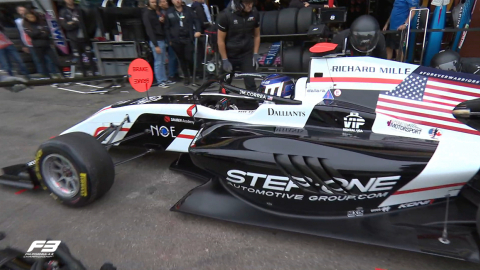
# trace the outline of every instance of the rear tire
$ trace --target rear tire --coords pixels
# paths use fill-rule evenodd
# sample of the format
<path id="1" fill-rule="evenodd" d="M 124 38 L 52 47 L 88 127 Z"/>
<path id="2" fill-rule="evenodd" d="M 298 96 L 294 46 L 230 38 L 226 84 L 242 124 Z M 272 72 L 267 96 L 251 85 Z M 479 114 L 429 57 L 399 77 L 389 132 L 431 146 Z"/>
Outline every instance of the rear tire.
<path id="1" fill-rule="evenodd" d="M 115 172 L 113 161 L 105 147 L 92 136 L 88 134 L 80 132 L 73 132 L 59 136 L 47 141 L 40 146 L 36 154 L 35 163 L 35 171 L 38 178 L 43 189 L 49 191 L 51 196 L 59 202 L 70 207 L 81 207 L 89 204 L 103 196 L 112 186 L 114 182 Z"/>
<path id="2" fill-rule="evenodd" d="M 298 11 L 300 10 L 296 8 L 287 8 L 280 10 L 280 11 L 278 15 L 277 30 L 279 35 L 283 35 L 296 34 L 297 30 L 296 26 Z"/>
<path id="3" fill-rule="evenodd" d="M 303 50 L 302 59 L 302 72 L 307 72 L 309 71 L 309 67 L 310 61 L 312 54 L 309 50 L 310 48 L 309 46 L 305 46 Z"/>
<path id="4" fill-rule="evenodd" d="M 266 35 L 276 35 L 278 34 L 277 27 L 278 13 L 280 13 L 277 10 L 273 11 L 266 11 L 263 17 L 263 20 L 261 28 L 263 29 L 263 34 Z"/>
<path id="5" fill-rule="evenodd" d="M 302 8 L 299 10 L 296 23 L 297 23 L 297 33 L 299 34 L 303 34 L 307 33 L 311 25 L 314 23 L 315 17 L 314 9 L 312 7 L 308 7 L 306 8 Z"/>
<path id="6" fill-rule="evenodd" d="M 302 68 L 302 47 L 300 46 L 293 46 L 295 47 L 288 48 L 284 50 L 282 59 L 282 63 L 285 72 L 301 72 Z"/>

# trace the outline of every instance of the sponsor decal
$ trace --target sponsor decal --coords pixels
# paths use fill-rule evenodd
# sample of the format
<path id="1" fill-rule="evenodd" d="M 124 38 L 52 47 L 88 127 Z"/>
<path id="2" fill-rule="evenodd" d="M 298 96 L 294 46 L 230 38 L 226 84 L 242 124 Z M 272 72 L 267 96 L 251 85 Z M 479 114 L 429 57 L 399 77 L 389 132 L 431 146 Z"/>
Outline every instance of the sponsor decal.
<path id="1" fill-rule="evenodd" d="M 35 166 L 36 162 L 37 161 L 33 160 L 31 161 L 26 164 L 28 167 L 32 167 Z"/>
<path id="2" fill-rule="evenodd" d="M 358 195 L 343 195 L 345 196 L 339 195 L 319 196 L 310 196 L 309 199 L 311 201 L 341 201 L 360 200 L 373 199 L 380 198 L 384 198 L 388 197 L 389 193 L 388 192 L 385 192 L 381 193 L 364 194 Z"/>
<path id="3" fill-rule="evenodd" d="M 295 183 L 285 176 L 268 175 L 251 172 L 247 172 L 239 170 L 228 170 L 226 179 L 228 184 L 234 187 L 251 193 L 255 193 L 260 195 L 273 196 L 289 199 L 303 200 L 303 195 L 293 196 L 281 192 L 294 192 L 301 189 Z M 329 189 L 340 192 L 344 189 L 349 191 L 354 190 L 363 193 L 370 193 L 372 194 L 349 195 L 340 195 L 310 196 L 309 201 L 334 201 L 357 200 L 380 198 L 389 196 L 387 191 L 391 190 L 400 178 L 400 176 L 389 176 L 387 177 L 380 177 L 372 178 L 364 185 L 357 179 L 348 180 L 339 178 L 332 180 L 325 181 L 325 185 L 320 186 L 321 190 L 327 193 L 333 193 Z M 310 178 L 291 177 L 304 187 L 310 187 L 312 182 Z M 336 188 L 329 185 L 339 185 L 344 188 Z M 268 190 L 272 192 L 267 194 Z M 316 184 L 317 188 L 320 185 Z"/>
<path id="4" fill-rule="evenodd" d="M 347 213 L 347 217 L 354 217 L 363 216 L 364 212 L 363 208 L 362 207 L 358 207 L 356 210 L 348 211 Z"/>
<path id="5" fill-rule="evenodd" d="M 335 20 L 336 16 L 335 15 L 331 15 L 330 18 L 330 20 Z"/>
<path id="6" fill-rule="evenodd" d="M 62 52 L 67 54 L 68 52 L 67 44 L 66 43 L 66 39 L 61 29 L 59 24 L 56 19 L 56 16 L 53 10 L 47 10 L 46 17 L 47 22 L 53 37 L 54 41 L 56 45 Z"/>
<path id="7" fill-rule="evenodd" d="M 368 73 L 372 73 L 393 74 L 410 74 L 412 69 L 408 68 L 392 68 L 384 67 L 376 68 L 378 67 L 360 66 L 332 66 L 332 72 L 353 72 Z"/>
<path id="8" fill-rule="evenodd" d="M 341 90 L 340 89 L 336 89 L 334 92 L 334 95 L 338 97 L 339 96 L 341 96 Z"/>
<path id="9" fill-rule="evenodd" d="M 384 207 L 375 209 L 371 209 L 372 214 L 373 213 L 380 212 L 389 212 L 391 209 L 391 207 L 387 206 L 388 207 Z"/>
<path id="10" fill-rule="evenodd" d="M 332 95 L 330 90 L 328 90 L 323 97 L 323 99 L 328 100 L 334 100 L 334 97 Z"/>
<path id="11" fill-rule="evenodd" d="M 35 169 L 36 175 L 38 180 L 41 180 L 42 178 L 40 171 L 40 159 L 43 153 L 43 152 L 41 149 L 37 151 L 35 158 Z M 46 187 L 42 185 L 44 190 L 46 190 Z"/>
<path id="12" fill-rule="evenodd" d="M 431 77 L 440 78 L 451 80 L 468 83 L 476 84 L 480 84 L 480 80 L 476 80 L 459 77 L 455 76 L 447 75 L 443 75 L 430 72 L 426 72 L 422 71 L 418 74 L 421 75 L 423 75 Z"/>
<path id="13" fill-rule="evenodd" d="M 324 89 L 307 89 L 307 93 L 324 93 L 327 91 Z"/>
<path id="14" fill-rule="evenodd" d="M 292 117 L 305 117 L 306 115 L 306 113 L 302 111 L 292 111 L 280 110 L 276 110 L 272 108 L 268 108 L 268 116 L 273 116 Z"/>
<path id="15" fill-rule="evenodd" d="M 404 132 L 415 134 L 421 134 L 422 130 L 421 128 L 414 124 L 408 123 L 402 121 L 396 120 L 391 120 L 387 121 L 387 126 L 393 129 L 395 129 Z"/>
<path id="16" fill-rule="evenodd" d="M 167 123 L 171 121 L 172 122 L 177 122 L 181 123 L 194 124 L 194 121 L 192 120 L 185 119 L 181 118 L 177 118 L 166 116 L 164 118 L 165 122 L 167 122 Z"/>
<path id="17" fill-rule="evenodd" d="M 292 134 L 297 135 L 304 134 L 304 133 L 308 134 L 306 130 L 302 128 L 292 128 L 280 127 L 276 127 L 275 129 L 275 133 L 286 134 Z"/>
<path id="18" fill-rule="evenodd" d="M 43 240 L 37 240 L 33 241 L 26 253 L 25 252 L 24 258 L 49 258 L 53 257 L 55 252 L 61 243 L 61 241 L 57 240 L 51 240 L 47 241 Z M 36 249 L 41 249 L 40 252 L 32 252 Z"/>
<path id="19" fill-rule="evenodd" d="M 428 133 L 431 138 L 440 137 L 442 134 L 438 128 L 431 128 L 428 132 Z"/>
<path id="20" fill-rule="evenodd" d="M 148 103 L 157 101 L 162 99 L 162 97 L 160 96 L 153 96 L 151 97 L 146 97 L 138 100 L 131 103 L 131 105 L 139 105 Z"/>
<path id="21" fill-rule="evenodd" d="M 168 137 L 170 136 L 174 138 L 176 137 L 174 134 L 175 130 L 175 127 L 173 126 L 168 127 L 164 126 L 160 126 L 160 127 L 156 125 L 151 125 L 150 127 L 152 136 L 157 136 L 157 137 L 161 136 L 164 137 Z"/>
<path id="22" fill-rule="evenodd" d="M 120 101 L 113 104 L 114 105 L 120 105 L 125 104 L 131 102 L 131 100 L 127 100 L 123 101 Z"/>
<path id="23" fill-rule="evenodd" d="M 238 24 L 238 21 L 236 20 L 234 20 L 234 24 Z"/>
<path id="24" fill-rule="evenodd" d="M 266 99 L 267 95 L 266 95 L 262 93 L 252 92 L 253 91 L 240 90 L 240 94 L 243 95 L 244 95 L 256 98 L 265 99 Z"/>
<path id="25" fill-rule="evenodd" d="M 80 188 L 81 186 L 80 194 L 82 197 L 86 197 L 88 196 L 87 185 L 87 174 L 85 173 L 80 173 Z"/>
<path id="26" fill-rule="evenodd" d="M 348 116 L 344 117 L 344 127 L 343 131 L 356 132 L 363 132 L 363 131 L 360 127 L 365 124 L 365 120 L 358 114 L 360 113 L 351 112 Z"/>
<path id="27" fill-rule="evenodd" d="M 248 114 L 252 114 L 256 111 L 254 110 L 236 110 L 236 112 L 241 113 Z"/>
<path id="28" fill-rule="evenodd" d="M 409 208 L 419 206 L 428 205 L 432 203 L 433 203 L 434 200 L 426 200 L 422 201 L 413 202 L 402 204 L 397 208 L 400 209 Z"/>
<path id="29" fill-rule="evenodd" d="M 252 16 L 253 17 L 249 17 L 247 21 L 254 21 L 254 17 Z"/>

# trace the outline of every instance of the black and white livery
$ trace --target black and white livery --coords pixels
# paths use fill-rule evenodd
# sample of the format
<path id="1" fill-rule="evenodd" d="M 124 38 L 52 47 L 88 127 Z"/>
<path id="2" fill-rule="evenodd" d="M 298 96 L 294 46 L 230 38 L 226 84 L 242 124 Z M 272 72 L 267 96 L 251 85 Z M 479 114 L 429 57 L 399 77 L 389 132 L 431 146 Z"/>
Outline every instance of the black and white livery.
<path id="1" fill-rule="evenodd" d="M 169 94 L 120 102 L 103 108 L 93 115 L 40 146 L 33 162 L 4 168 L 0 183 L 30 188 L 40 186 L 65 205 L 79 207 L 92 202 L 107 192 L 114 182 L 114 164 L 108 154 L 109 148 L 132 146 L 145 149 L 145 153 L 133 158 L 155 151 L 181 152 L 180 158 L 170 168 L 205 181 L 180 199 L 170 210 L 236 222 L 403 249 L 476 262 L 480 262 L 480 209 L 480 158 L 480 76 L 447 71 L 370 57 L 343 57 L 316 54 L 311 59 L 309 76 L 295 81 L 295 93 L 289 99 L 259 91 L 248 91 L 231 85 L 221 78 L 207 82 L 193 93 L 182 87 Z M 259 74 L 230 74 L 226 77 L 239 76 L 264 77 Z M 205 92 L 206 88 L 218 84 L 219 92 Z"/>

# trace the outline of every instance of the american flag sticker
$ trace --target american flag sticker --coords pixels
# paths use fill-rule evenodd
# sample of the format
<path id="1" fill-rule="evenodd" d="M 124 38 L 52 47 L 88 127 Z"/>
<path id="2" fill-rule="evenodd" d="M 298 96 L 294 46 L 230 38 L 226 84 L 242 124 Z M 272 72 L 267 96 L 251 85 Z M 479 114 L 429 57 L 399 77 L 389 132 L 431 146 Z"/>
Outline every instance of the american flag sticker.
<path id="1" fill-rule="evenodd" d="M 431 130 L 431 128 L 437 128 L 440 130 L 447 130 L 465 133 L 469 134 L 480 135 L 479 132 L 455 119 L 452 113 L 453 109 L 463 101 L 480 98 L 480 85 L 456 81 L 430 76 L 420 75 L 420 72 L 416 71 L 410 75 L 392 91 L 381 92 L 378 99 L 376 110 L 377 114 L 381 114 L 388 117 L 424 126 L 430 128 L 424 129 L 429 137 L 438 137 L 441 132 Z"/>

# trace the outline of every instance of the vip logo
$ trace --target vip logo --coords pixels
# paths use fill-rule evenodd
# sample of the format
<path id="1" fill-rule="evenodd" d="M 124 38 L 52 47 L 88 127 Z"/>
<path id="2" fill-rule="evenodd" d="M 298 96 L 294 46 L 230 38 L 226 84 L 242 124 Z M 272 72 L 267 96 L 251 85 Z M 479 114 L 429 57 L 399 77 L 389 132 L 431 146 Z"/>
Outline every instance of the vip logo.
<path id="1" fill-rule="evenodd" d="M 35 240 L 37 241 L 33 241 L 27 252 L 24 257 L 33 258 L 46 258 L 53 257 L 53 254 L 57 249 L 61 243 L 61 241 L 57 240 L 51 240 L 47 241 L 43 240 Z M 41 249 L 39 253 L 31 253 L 36 249 Z"/>
<path id="2" fill-rule="evenodd" d="M 349 116 L 344 117 L 344 125 L 345 129 L 350 129 L 348 130 L 356 131 L 360 129 L 360 127 L 364 125 L 365 124 L 365 120 L 357 113 L 351 112 Z"/>

